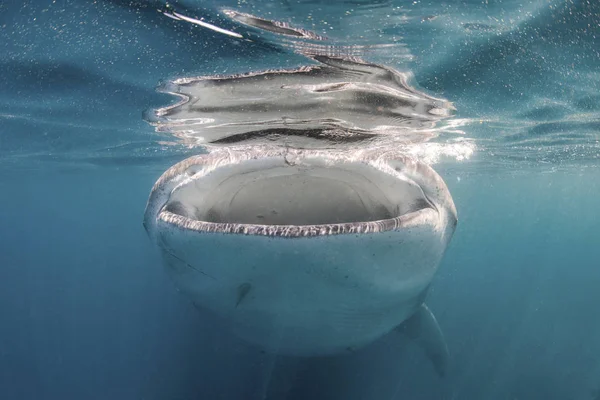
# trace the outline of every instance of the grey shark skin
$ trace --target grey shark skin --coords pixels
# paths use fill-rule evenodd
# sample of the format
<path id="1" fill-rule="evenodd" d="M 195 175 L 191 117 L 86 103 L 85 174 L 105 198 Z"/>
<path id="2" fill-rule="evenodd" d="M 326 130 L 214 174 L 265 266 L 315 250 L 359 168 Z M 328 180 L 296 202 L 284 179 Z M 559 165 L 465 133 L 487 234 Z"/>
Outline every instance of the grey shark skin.
<path id="1" fill-rule="evenodd" d="M 433 316 L 423 303 L 428 288 L 455 229 L 457 217 L 453 201 L 442 178 L 430 167 L 405 155 L 378 149 L 340 152 L 248 146 L 215 150 L 180 162 L 166 171 L 153 187 L 145 213 L 144 224 L 150 237 L 159 246 L 168 270 L 178 288 L 199 307 L 209 310 L 231 324 L 232 329 L 243 339 L 277 354 L 296 356 L 318 356 L 342 353 L 365 346 L 395 330 L 402 332 L 422 346 L 440 374 L 446 369 L 447 351 L 442 334 Z"/>

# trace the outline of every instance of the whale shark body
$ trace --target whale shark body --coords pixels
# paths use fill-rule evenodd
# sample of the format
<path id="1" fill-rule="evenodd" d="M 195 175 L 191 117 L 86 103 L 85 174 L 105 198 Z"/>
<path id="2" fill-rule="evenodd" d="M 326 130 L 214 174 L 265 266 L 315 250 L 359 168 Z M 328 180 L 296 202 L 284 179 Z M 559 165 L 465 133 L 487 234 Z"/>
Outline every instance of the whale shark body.
<path id="1" fill-rule="evenodd" d="M 146 207 L 144 225 L 150 237 L 160 249 L 166 266 L 177 287 L 199 307 L 210 311 L 225 320 L 241 338 L 268 351 L 283 355 L 311 357 L 338 354 L 363 347 L 395 330 L 405 333 L 419 343 L 433 362 L 438 373 L 444 374 L 449 353 L 436 320 L 424 304 L 428 288 L 455 229 L 457 216 L 453 201 L 442 178 L 429 166 L 397 152 L 377 149 L 348 151 L 299 150 L 265 146 L 241 146 L 219 149 L 184 160 L 167 170 L 154 185 Z"/>

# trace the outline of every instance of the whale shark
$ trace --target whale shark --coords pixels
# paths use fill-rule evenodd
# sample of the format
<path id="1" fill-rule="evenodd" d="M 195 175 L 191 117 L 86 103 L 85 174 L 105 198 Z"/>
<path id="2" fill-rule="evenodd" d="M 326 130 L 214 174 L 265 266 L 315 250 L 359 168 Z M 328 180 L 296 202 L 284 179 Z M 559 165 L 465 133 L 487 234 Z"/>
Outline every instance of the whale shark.
<path id="1" fill-rule="evenodd" d="M 191 157 L 169 168 L 156 182 L 149 196 L 144 217 L 144 225 L 150 238 L 160 250 L 167 270 L 175 284 L 196 306 L 219 317 L 242 339 L 269 352 L 287 356 L 314 357 L 339 354 L 361 348 L 394 331 L 404 334 L 416 341 L 432 361 L 437 372 L 442 376 L 446 369 L 448 350 L 436 319 L 424 303 L 430 285 L 457 224 L 456 208 L 444 181 L 431 167 L 404 154 L 386 149 L 360 149 L 348 151 L 285 148 L 265 145 L 216 148 L 208 153 Z"/>

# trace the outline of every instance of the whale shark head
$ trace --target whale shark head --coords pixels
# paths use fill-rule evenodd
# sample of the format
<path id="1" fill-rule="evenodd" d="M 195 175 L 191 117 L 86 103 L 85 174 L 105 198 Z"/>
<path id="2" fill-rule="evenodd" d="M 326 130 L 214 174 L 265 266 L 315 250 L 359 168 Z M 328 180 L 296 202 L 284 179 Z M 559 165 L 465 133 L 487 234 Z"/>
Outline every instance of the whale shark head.
<path id="1" fill-rule="evenodd" d="M 337 152 L 328 150 L 303 150 L 261 146 L 215 149 L 183 161 L 167 170 L 153 187 L 146 209 L 144 224 L 150 236 L 162 252 L 167 268 L 179 289 L 197 305 L 223 318 L 244 339 L 261 347 L 284 354 L 307 356 L 334 354 L 369 344 L 401 324 L 419 309 L 445 249 L 454 231 L 457 219 L 455 206 L 443 180 L 428 166 L 405 155 L 378 149 Z"/>

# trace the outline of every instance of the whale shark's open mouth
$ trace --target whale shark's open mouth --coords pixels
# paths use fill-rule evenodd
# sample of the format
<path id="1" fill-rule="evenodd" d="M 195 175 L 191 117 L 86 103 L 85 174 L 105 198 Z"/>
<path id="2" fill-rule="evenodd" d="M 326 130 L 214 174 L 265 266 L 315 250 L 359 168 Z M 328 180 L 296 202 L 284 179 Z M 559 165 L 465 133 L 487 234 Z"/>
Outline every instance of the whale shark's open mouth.
<path id="1" fill-rule="evenodd" d="M 416 184 L 403 180 L 363 163 L 350 163 L 327 165 L 321 159 L 307 159 L 300 165 L 289 165 L 282 156 L 259 160 L 251 160 L 225 167 L 221 170 L 192 180 L 171 194 L 164 210 L 188 218 L 213 223 L 279 225 L 314 225 L 352 223 L 385 220 L 430 207 L 421 189 Z"/>
<path id="2" fill-rule="evenodd" d="M 341 154 L 334 155 L 330 152 L 308 151 L 289 152 L 278 150 L 271 152 L 263 150 L 256 154 L 241 152 L 217 151 L 209 155 L 190 159 L 166 175 L 173 183 L 170 189 L 164 191 L 155 211 L 158 218 L 168 224 L 200 231 L 285 236 L 307 236 L 384 231 L 395 229 L 416 218 L 437 215 L 437 206 L 414 179 L 383 159 L 358 157 L 354 159 Z"/>

